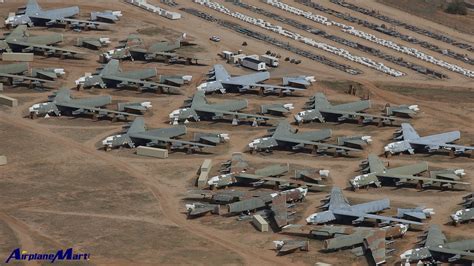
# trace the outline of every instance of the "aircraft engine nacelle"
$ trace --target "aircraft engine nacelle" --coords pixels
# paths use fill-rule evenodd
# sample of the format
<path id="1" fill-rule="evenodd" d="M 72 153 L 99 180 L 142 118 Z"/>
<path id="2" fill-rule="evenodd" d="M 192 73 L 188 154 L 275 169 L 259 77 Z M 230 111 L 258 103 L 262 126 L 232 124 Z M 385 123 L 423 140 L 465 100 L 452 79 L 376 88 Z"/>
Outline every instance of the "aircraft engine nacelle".
<path id="1" fill-rule="evenodd" d="M 200 120 L 198 115 L 197 114 L 193 109 L 187 108 L 181 108 L 183 109 L 178 109 L 173 111 L 169 114 L 170 124 L 176 125 L 177 124 L 181 121 L 184 121 L 186 124 L 188 120 L 188 119 L 192 118 L 194 121 L 198 121 Z"/>
<path id="2" fill-rule="evenodd" d="M 390 143 L 384 147 L 384 151 L 392 154 L 399 153 L 406 151 L 408 151 L 413 150 L 410 144 L 406 141 L 398 141 L 400 142 L 396 142 Z"/>
<path id="3" fill-rule="evenodd" d="M 60 112 L 56 105 L 57 104 L 55 104 L 51 102 L 47 102 L 45 103 L 41 103 L 32 105 L 29 109 L 29 113 L 31 114 L 38 115 L 55 114 L 53 115 L 59 116 L 60 114 Z"/>
<path id="4" fill-rule="evenodd" d="M 135 146 L 133 142 L 129 136 L 127 135 L 114 135 L 106 138 L 102 141 L 102 145 L 107 149 L 108 148 L 114 148 L 127 145 L 128 146 L 131 148 L 132 148 Z"/>
<path id="5" fill-rule="evenodd" d="M 205 93 L 216 92 L 214 91 L 219 91 L 224 94 L 226 91 L 223 87 L 220 81 L 210 81 L 200 84 L 201 85 L 197 86 L 197 90 L 200 91 L 204 91 Z"/>
<path id="6" fill-rule="evenodd" d="M 305 111 L 302 111 L 297 114 L 294 116 L 295 122 L 300 123 L 318 120 L 319 121 L 322 123 L 326 122 L 325 121 L 324 118 L 320 112 L 316 110 L 309 110 Z"/>

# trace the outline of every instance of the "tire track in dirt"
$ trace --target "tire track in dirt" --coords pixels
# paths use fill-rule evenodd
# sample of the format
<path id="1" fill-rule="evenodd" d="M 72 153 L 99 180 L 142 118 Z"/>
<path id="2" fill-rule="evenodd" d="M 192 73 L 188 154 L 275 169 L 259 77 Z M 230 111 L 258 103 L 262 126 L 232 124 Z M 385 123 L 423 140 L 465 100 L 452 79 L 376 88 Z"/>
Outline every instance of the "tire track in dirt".
<path id="1" fill-rule="evenodd" d="M 290 262 L 289 260 L 278 258 L 258 252 L 240 244 L 227 240 L 224 235 L 220 235 L 219 231 L 210 229 L 196 224 L 192 225 L 186 222 L 186 218 L 180 213 L 175 211 L 180 208 L 169 200 L 175 196 L 169 192 L 167 188 L 163 188 L 161 184 L 144 174 L 141 169 L 128 164 L 123 159 L 103 153 L 92 151 L 83 144 L 73 142 L 65 137 L 56 134 L 43 127 L 38 127 L 31 121 L 19 118 L 15 119 L 0 113 L 0 118 L 5 122 L 36 134 L 40 134 L 49 138 L 53 138 L 62 144 L 64 148 L 69 147 L 71 151 L 78 153 L 84 153 L 101 160 L 116 168 L 126 172 L 141 181 L 149 188 L 151 192 L 158 202 L 158 207 L 165 217 L 181 228 L 200 238 L 206 239 L 226 249 L 239 255 L 245 262 L 245 264 L 266 264 L 270 263 L 278 265 L 283 265 Z"/>

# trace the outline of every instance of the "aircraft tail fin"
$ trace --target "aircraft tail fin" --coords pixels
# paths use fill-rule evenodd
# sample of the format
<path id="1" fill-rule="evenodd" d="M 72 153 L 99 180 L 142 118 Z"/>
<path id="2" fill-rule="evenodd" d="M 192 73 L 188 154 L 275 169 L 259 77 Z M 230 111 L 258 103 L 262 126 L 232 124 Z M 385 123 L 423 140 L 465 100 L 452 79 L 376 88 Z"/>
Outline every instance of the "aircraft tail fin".
<path id="1" fill-rule="evenodd" d="M 55 101 L 63 102 L 67 102 L 67 101 L 71 100 L 71 93 L 70 89 L 64 88 L 62 88 L 56 92 L 54 98 Z"/>
<path id="2" fill-rule="evenodd" d="M 402 123 L 401 125 L 401 129 L 404 141 L 405 140 L 410 140 L 420 138 L 420 137 L 414 128 L 408 123 Z"/>
<path id="3" fill-rule="evenodd" d="M 42 10 L 40 6 L 39 5 L 36 0 L 28 0 L 26 7 L 26 11 L 29 12 L 33 12 L 40 11 Z"/>
<path id="4" fill-rule="evenodd" d="M 207 101 L 205 96 L 205 92 L 203 91 L 197 91 L 194 95 L 192 99 L 191 107 L 196 107 L 202 105 L 207 104 Z"/>
<path id="5" fill-rule="evenodd" d="M 127 134 L 138 132 L 142 132 L 146 130 L 145 125 L 144 118 L 142 117 L 137 117 L 131 124 L 128 130 L 127 129 Z"/>
<path id="6" fill-rule="evenodd" d="M 119 61 L 115 59 L 112 59 L 107 63 L 101 71 L 101 74 L 104 75 L 112 75 L 117 73 L 120 72 Z"/>
<path id="7" fill-rule="evenodd" d="M 326 96 L 322 93 L 316 93 L 314 97 L 314 102 L 315 108 L 321 108 L 328 107 L 332 106 L 330 102 L 327 100 Z"/>

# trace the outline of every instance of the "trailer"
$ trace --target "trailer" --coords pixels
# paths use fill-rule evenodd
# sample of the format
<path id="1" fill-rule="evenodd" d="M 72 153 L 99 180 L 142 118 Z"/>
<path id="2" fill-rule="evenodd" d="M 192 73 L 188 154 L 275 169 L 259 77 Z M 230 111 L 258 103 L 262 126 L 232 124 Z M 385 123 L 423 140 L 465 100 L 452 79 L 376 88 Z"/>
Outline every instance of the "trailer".
<path id="1" fill-rule="evenodd" d="M 241 62 L 241 65 L 247 68 L 258 71 L 265 71 L 266 69 L 266 64 L 263 62 L 254 58 L 246 57 L 247 58 L 243 58 Z"/>
<path id="2" fill-rule="evenodd" d="M 267 66 L 272 67 L 277 67 L 279 65 L 279 61 L 278 58 L 268 55 L 261 55 L 260 57 L 260 61 L 264 62 Z"/>

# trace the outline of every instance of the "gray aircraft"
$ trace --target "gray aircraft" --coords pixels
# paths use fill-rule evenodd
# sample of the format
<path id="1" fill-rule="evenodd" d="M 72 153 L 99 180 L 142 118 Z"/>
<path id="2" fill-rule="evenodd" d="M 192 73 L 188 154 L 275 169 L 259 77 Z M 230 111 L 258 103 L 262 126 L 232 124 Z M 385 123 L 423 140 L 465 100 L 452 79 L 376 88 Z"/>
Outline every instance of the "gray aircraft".
<path id="1" fill-rule="evenodd" d="M 109 38 L 101 37 L 81 37 L 77 39 L 76 42 L 75 46 L 82 47 L 83 47 L 94 50 L 98 50 L 101 48 L 110 44 L 110 40 Z"/>
<path id="2" fill-rule="evenodd" d="M 437 152 L 444 150 L 448 150 L 451 156 L 466 154 L 466 152 L 471 151 L 471 157 L 474 153 L 474 146 L 467 146 L 452 144 L 451 143 L 460 138 L 460 131 L 454 131 L 421 137 L 409 123 L 402 123 L 401 128 L 395 132 L 395 136 L 394 139 L 398 141 L 390 143 L 384 147 L 385 154 L 386 156 L 399 153 L 406 152 L 413 154 L 417 151 Z"/>
<path id="3" fill-rule="evenodd" d="M 310 146 L 314 152 L 320 152 L 325 151 L 328 149 L 335 149 L 335 155 L 341 154 L 345 154 L 350 151 L 362 151 L 359 149 L 352 148 L 345 146 L 329 144 L 320 141 L 330 138 L 332 133 L 331 129 L 326 129 L 318 131 L 300 132 L 296 129 L 293 129 L 289 123 L 284 120 L 280 120 L 276 128 L 268 129 L 269 135 L 266 137 L 256 139 L 249 143 L 248 146 L 251 152 L 256 151 L 267 151 L 267 152 L 276 147 L 290 147 L 294 150 L 300 150 Z"/>
<path id="4" fill-rule="evenodd" d="M 112 103 L 112 98 L 108 95 L 98 96 L 86 98 L 71 98 L 71 91 L 66 88 L 62 88 L 53 95 L 48 98 L 50 98 L 48 102 L 35 104 L 29 108 L 30 117 L 33 118 L 39 116 L 53 115 L 58 116 L 63 114 L 78 115 L 86 114 L 91 115 L 96 119 L 100 117 L 107 117 L 112 116 L 112 120 L 122 119 L 120 120 L 125 120 L 129 117 L 134 117 L 139 116 L 136 114 L 122 111 L 118 111 L 102 108 L 101 107 Z M 141 112 L 151 107 L 150 102 L 143 102 L 138 106 L 134 103 L 127 105 L 127 103 L 121 103 L 120 107 L 124 110 L 132 110 Z"/>
<path id="5" fill-rule="evenodd" d="M 470 183 L 459 181 L 462 176 L 465 175 L 464 169 L 450 169 L 434 171 L 431 171 L 429 177 L 417 176 L 419 174 L 428 171 L 428 163 L 424 162 L 387 169 L 384 165 L 383 161 L 375 154 L 369 154 L 368 159 L 360 164 L 363 174 L 350 179 L 349 183 L 354 190 L 359 188 L 371 186 L 381 187 L 385 183 L 394 183 L 398 186 L 408 184 L 414 184 L 421 188 L 433 187 L 448 188 L 454 188 L 456 185 L 461 186 L 468 186 Z"/>
<path id="6" fill-rule="evenodd" d="M 418 221 L 422 221 L 426 219 L 431 218 L 431 216 L 435 214 L 434 210 L 433 208 L 417 207 L 415 208 L 398 208 L 397 211 L 397 215 L 394 217 L 400 218 Z"/>
<path id="7" fill-rule="evenodd" d="M 229 167 L 223 170 L 224 174 L 214 176 L 208 179 L 208 185 L 213 188 L 227 187 L 228 186 L 239 183 L 244 184 L 250 184 L 256 187 L 267 184 L 275 185 L 279 188 L 283 187 L 298 186 L 304 186 L 312 188 L 323 188 L 327 186 L 315 183 L 310 183 L 299 180 L 281 177 L 285 175 L 289 172 L 289 164 L 284 165 L 276 164 L 269 165 L 265 167 L 256 169 L 249 166 L 248 161 L 244 160 L 241 153 L 234 153 L 232 156 Z M 301 179 L 303 179 L 303 171 L 297 171 L 300 175 Z M 305 177 L 309 176 L 307 172 Z"/>
<path id="8" fill-rule="evenodd" d="M 114 87 L 119 88 L 128 87 L 132 86 L 137 87 L 141 90 L 149 90 L 162 92 L 165 88 L 169 93 L 172 89 L 179 90 L 178 87 L 150 81 L 147 80 L 156 76 L 157 72 L 156 68 L 150 68 L 131 71 L 122 71 L 118 60 L 112 60 L 95 73 L 89 76 L 82 77 L 75 82 L 77 86 L 82 86 L 85 88 L 97 87 L 104 88 L 110 88 Z"/>
<path id="9" fill-rule="evenodd" d="M 163 61 L 167 63 L 175 63 L 182 59 L 187 63 L 197 62 L 198 59 L 185 56 L 175 51 L 182 47 L 182 41 L 186 38 L 186 34 L 184 34 L 173 42 L 165 41 L 160 41 L 152 43 L 148 48 L 144 47 L 142 39 L 135 35 L 129 36 L 126 40 L 122 41 L 122 45 L 116 49 L 110 50 L 102 55 L 107 61 L 113 59 L 124 60 L 124 59 L 148 61 Z"/>
<path id="10" fill-rule="evenodd" d="M 450 217 L 454 225 L 456 225 L 462 223 L 468 223 L 473 220 L 474 220 L 474 192 L 463 197 L 463 203 L 460 204 L 465 208 L 458 210 L 457 211 L 450 215 Z"/>
<path id="11" fill-rule="evenodd" d="M 294 109 L 294 107 L 292 103 L 288 103 L 284 104 L 275 103 L 273 104 L 265 104 L 260 106 L 260 112 L 258 113 L 265 114 L 270 114 L 282 116 L 286 114 L 291 112 L 292 109 Z"/>
<path id="12" fill-rule="evenodd" d="M 168 150 L 179 149 L 185 149 L 189 153 L 207 147 L 213 147 L 217 144 L 224 141 L 228 136 L 225 134 L 213 134 L 217 137 L 215 145 L 210 145 L 198 142 L 175 139 L 175 137 L 181 136 L 186 134 L 187 130 L 185 126 L 177 126 L 169 128 L 151 129 L 146 129 L 143 117 L 137 117 L 129 126 L 125 133 L 107 137 L 101 142 L 106 150 L 123 146 L 127 146 L 132 148 L 140 145 L 166 147 Z M 207 143 L 210 139 L 206 139 Z M 197 140 L 201 142 L 201 139 Z"/>
<path id="13" fill-rule="evenodd" d="M 402 261 L 412 262 L 416 262 L 420 261 L 433 263 L 438 262 L 444 262 L 460 264 L 465 263 L 470 265 L 474 260 L 474 249 L 474 239 L 469 239 L 452 242 L 447 242 L 447 239 L 440 229 L 438 225 L 432 225 L 424 236 L 424 240 L 420 241 L 420 247 L 408 250 L 401 254 L 400 257 Z"/>
<path id="14" fill-rule="evenodd" d="M 328 209 L 325 211 L 312 214 L 306 218 L 307 224 L 320 224 L 342 219 L 347 218 L 351 219 L 353 224 L 359 224 L 363 222 L 367 219 L 374 219 L 383 223 L 391 223 L 389 222 L 418 225 L 422 225 L 422 223 L 409 220 L 390 217 L 374 214 L 383 210 L 390 208 L 390 199 L 383 199 L 355 205 L 350 205 L 339 187 L 333 187 L 330 195 L 327 200 L 328 202 L 322 207 Z"/>
<path id="15" fill-rule="evenodd" d="M 84 53 L 70 49 L 60 48 L 52 45 L 59 43 L 63 41 L 63 34 L 52 34 L 48 35 L 32 36 L 28 33 L 26 25 L 20 25 L 5 36 L 4 40 L 0 40 L 0 51 L 13 52 L 29 53 L 33 52 L 40 53 L 45 56 L 53 56 L 51 55 L 61 56 L 61 58 L 68 57 L 73 57 L 84 54 Z"/>
<path id="16" fill-rule="evenodd" d="M 190 99 L 186 101 L 183 108 L 172 111 L 169 115 L 170 123 L 175 125 L 181 122 L 188 123 L 190 119 L 194 121 L 207 120 L 219 120 L 231 116 L 233 125 L 237 125 L 241 119 L 246 119 L 250 118 L 253 119 L 253 126 L 258 126 L 259 122 L 264 123 L 269 119 L 273 118 L 260 115 L 237 112 L 248 106 L 248 100 L 239 100 L 227 101 L 219 103 L 209 103 L 206 98 L 204 91 L 197 91 Z"/>
<path id="17" fill-rule="evenodd" d="M 207 82 L 200 84 L 196 89 L 207 93 L 216 92 L 226 93 L 228 91 L 236 91 L 242 93 L 251 90 L 259 88 L 260 94 L 279 92 L 280 96 L 286 94 L 290 94 L 295 91 L 305 90 L 306 89 L 266 84 L 261 83 L 270 78 L 270 72 L 261 72 L 250 74 L 233 77 L 226 71 L 223 65 L 218 64 L 213 66 L 213 70 L 209 72 L 209 79 Z"/>
<path id="18" fill-rule="evenodd" d="M 392 106 L 389 104 L 387 104 L 384 110 L 386 115 L 389 116 L 395 116 L 409 118 L 415 116 L 420 109 L 419 109 L 418 105 L 406 105 Z"/>
<path id="19" fill-rule="evenodd" d="M 278 241 L 273 241 L 273 242 L 278 253 L 278 255 L 283 255 L 287 254 L 291 252 L 295 252 L 296 250 L 307 251 L 309 250 L 309 241 L 307 240 L 276 240 Z"/>
<path id="20" fill-rule="evenodd" d="M 329 238 L 324 241 L 323 250 L 328 251 L 333 251 L 348 248 L 352 248 L 352 252 L 358 255 L 368 254 L 370 257 L 371 264 L 379 265 L 385 263 L 387 258 L 387 254 L 393 253 L 393 249 L 388 248 L 391 239 L 402 237 L 408 229 L 408 227 L 402 224 L 397 224 L 392 226 L 388 226 L 381 228 L 367 228 L 359 227 L 337 226 L 332 225 L 310 230 L 310 235 L 316 238 Z"/>
<path id="21" fill-rule="evenodd" d="M 351 120 L 358 120 L 360 123 L 365 124 L 372 123 L 377 120 L 379 126 L 391 124 L 395 121 L 400 120 L 399 118 L 363 113 L 361 111 L 371 108 L 371 104 L 369 100 L 360 101 L 336 105 L 331 104 L 323 93 L 316 93 L 306 104 L 305 108 L 310 110 L 300 112 L 294 116 L 295 122 L 299 124 L 306 122 L 317 121 L 323 123 L 331 119 L 340 122 Z"/>
<path id="22" fill-rule="evenodd" d="M 29 67 L 27 63 L 15 63 L 11 64 L 0 65 L 0 78 L 7 80 L 7 84 L 13 85 L 16 84 L 21 84 L 26 82 L 24 81 L 29 81 L 31 86 L 37 86 L 46 83 L 53 82 L 49 79 L 44 79 L 42 75 L 43 73 L 47 73 L 49 71 L 38 69 L 34 72 L 32 76 L 25 75 L 29 72 Z"/>
<path id="23" fill-rule="evenodd" d="M 106 24 L 95 21 L 80 20 L 71 18 L 79 14 L 79 7 L 75 6 L 63 8 L 44 10 L 40 7 L 36 0 L 28 0 L 27 5 L 23 8 L 22 8 L 13 16 L 8 17 L 5 21 L 5 26 L 14 27 L 21 25 L 38 26 L 46 26 L 65 25 L 68 27 L 80 29 L 81 28 L 92 29 L 96 29 L 100 26 Z M 103 14 L 108 16 L 108 14 Z"/>

